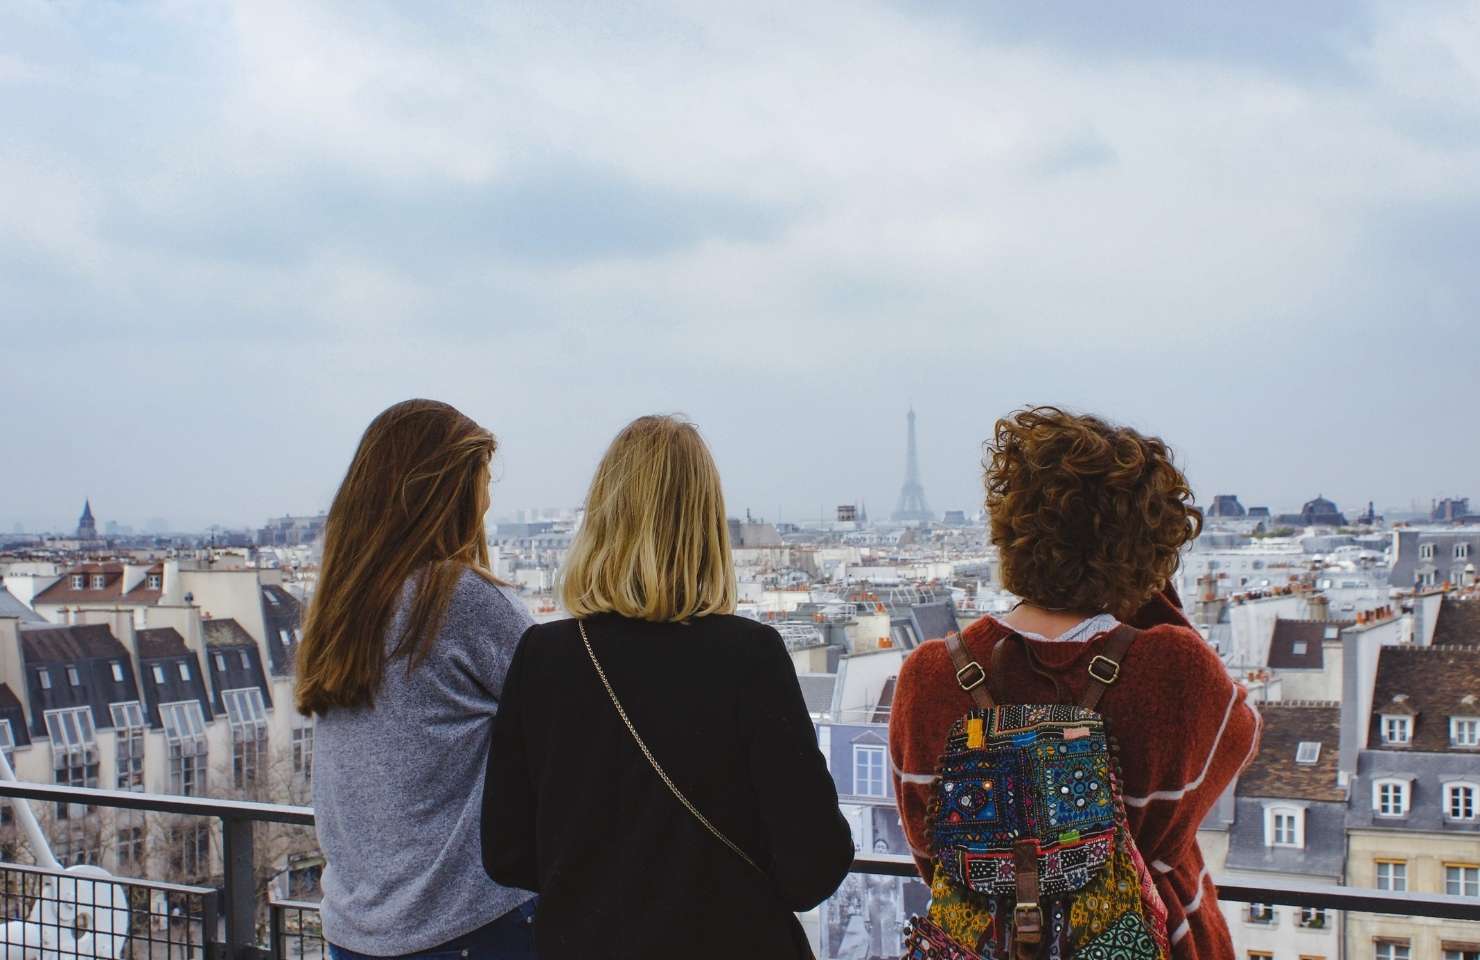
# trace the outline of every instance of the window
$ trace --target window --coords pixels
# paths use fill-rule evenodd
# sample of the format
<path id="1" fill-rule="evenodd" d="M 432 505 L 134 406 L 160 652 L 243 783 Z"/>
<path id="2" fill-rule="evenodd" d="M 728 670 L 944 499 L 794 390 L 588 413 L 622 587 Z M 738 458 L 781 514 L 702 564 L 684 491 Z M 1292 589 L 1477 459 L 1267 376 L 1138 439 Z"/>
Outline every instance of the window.
<path id="1" fill-rule="evenodd" d="M 1476 898 L 1480 896 L 1480 866 L 1464 864 L 1445 864 L 1445 893 L 1450 896 L 1456 896 Z"/>
<path id="2" fill-rule="evenodd" d="M 115 732 L 116 748 L 116 787 L 121 790 L 139 792 L 144 792 L 144 754 L 146 727 L 141 704 L 137 700 L 110 704 L 110 711 Z"/>
<path id="3" fill-rule="evenodd" d="M 291 647 L 294 642 L 289 630 L 285 629 L 280 629 L 279 632 L 280 640 L 285 647 Z"/>
<path id="4" fill-rule="evenodd" d="M 249 670 L 251 665 L 249 656 L 247 651 L 243 650 L 239 652 L 239 657 L 241 668 Z"/>
<path id="5" fill-rule="evenodd" d="M 1480 960 L 1480 949 L 1458 948 L 1451 948 L 1445 945 L 1443 955 L 1443 960 Z"/>
<path id="6" fill-rule="evenodd" d="M 91 578 L 91 589 L 103 589 L 106 584 L 106 577 L 101 574 L 94 574 Z"/>
<path id="7" fill-rule="evenodd" d="M 49 690 L 53 687 L 49 669 L 45 668 L 41 668 L 37 671 L 40 687 L 44 690 Z"/>
<path id="8" fill-rule="evenodd" d="M 1301 656 L 1306 654 L 1308 650 L 1308 645 L 1306 641 L 1296 641 L 1292 643 L 1292 655 Z"/>
<path id="9" fill-rule="evenodd" d="M 1340 634 L 1340 628 L 1335 626 L 1326 626 L 1324 633 L 1324 640 L 1335 640 L 1339 638 Z"/>
<path id="10" fill-rule="evenodd" d="M 121 662 L 117 661 L 113 661 L 110 665 L 112 678 L 114 682 L 124 682 L 125 676 Z"/>
<path id="11" fill-rule="evenodd" d="M 1480 787 L 1473 783 L 1453 782 L 1445 785 L 1444 811 L 1448 820 L 1473 821 L 1477 816 L 1477 794 L 1480 794 Z"/>
<path id="12" fill-rule="evenodd" d="M 1480 717 L 1452 717 L 1450 721 L 1450 735 L 1451 745 L 1457 747 L 1475 747 L 1480 746 Z"/>
<path id="13" fill-rule="evenodd" d="M 1407 880 L 1406 861 L 1398 860 L 1377 860 L 1376 866 L 1377 889 L 1394 892 L 1407 892 Z"/>
<path id="14" fill-rule="evenodd" d="M 157 685 L 163 685 L 166 681 L 165 672 L 162 665 L 157 664 L 152 667 L 152 672 L 154 680 Z"/>
<path id="15" fill-rule="evenodd" d="M 226 658 L 224 654 L 218 653 L 215 656 L 215 662 L 217 671 L 224 674 L 227 670 Z"/>
<path id="16" fill-rule="evenodd" d="M 1304 810 L 1295 806 L 1282 805 L 1278 806 L 1266 806 L 1264 811 L 1265 823 L 1265 846 L 1276 847 L 1303 847 Z"/>
<path id="17" fill-rule="evenodd" d="M 1325 929 L 1328 925 L 1328 918 L 1327 911 L 1323 908 L 1311 908 L 1307 907 L 1299 909 L 1298 918 L 1299 927 L 1310 929 Z"/>
<path id="18" fill-rule="evenodd" d="M 178 795 L 197 796 L 205 793 L 208 747 L 206 739 L 204 717 L 199 702 L 194 700 L 163 704 L 159 707 L 169 753 L 170 791 Z"/>
<path id="19" fill-rule="evenodd" d="M 210 874 L 210 848 L 211 830 L 207 824 L 194 822 L 175 826 L 170 832 L 169 845 L 173 876 L 189 882 L 205 879 Z"/>
<path id="20" fill-rule="evenodd" d="M 189 681 L 191 677 L 191 674 L 188 661 L 179 661 L 178 666 L 179 676 L 182 681 Z"/>
<path id="21" fill-rule="evenodd" d="M 256 785 L 262 773 L 262 761 L 267 757 L 267 725 L 263 700 L 259 688 L 225 690 L 222 695 L 232 733 L 233 745 L 233 783 L 238 790 Z"/>
<path id="22" fill-rule="evenodd" d="M 292 759 L 294 773 L 299 775 L 306 780 L 311 779 L 312 769 L 314 730 L 311 720 L 305 720 L 304 725 L 295 727 L 292 732 Z"/>
<path id="23" fill-rule="evenodd" d="M 1388 779 L 1376 781 L 1374 785 L 1374 811 L 1381 816 L 1401 817 L 1407 815 L 1409 804 L 1409 783 L 1405 780 Z"/>
<path id="24" fill-rule="evenodd" d="M 131 823 L 118 829 L 115 841 L 115 854 L 119 868 L 140 868 L 144 865 L 145 849 L 145 829 L 142 823 Z M 138 814 L 142 815 L 142 811 L 125 811 L 129 814 Z"/>
<path id="25" fill-rule="evenodd" d="M 1420 560 L 1432 560 L 1435 555 L 1435 549 L 1432 543 L 1420 544 Z"/>
<path id="26" fill-rule="evenodd" d="M 1412 718 L 1407 715 L 1395 715 L 1387 714 L 1381 716 L 1382 741 L 1387 744 L 1407 744 L 1411 741 Z"/>
<path id="27" fill-rule="evenodd" d="M 1262 924 L 1272 924 L 1275 919 L 1274 908 L 1271 904 L 1250 903 L 1246 914 L 1248 922 Z"/>
<path id="28" fill-rule="evenodd" d="M 1469 543 L 1457 543 L 1454 548 L 1453 555 L 1454 559 L 1459 560 L 1463 560 L 1468 558 L 1470 554 Z"/>
<path id="29" fill-rule="evenodd" d="M 148 590 L 160 590 L 162 587 L 162 577 L 158 574 L 150 574 L 146 576 L 146 585 Z"/>
<path id="30" fill-rule="evenodd" d="M 1410 946 L 1405 942 L 1382 941 L 1375 943 L 1375 960 L 1411 960 Z"/>
<path id="31" fill-rule="evenodd" d="M 85 588 L 86 581 L 84 575 L 71 575 L 71 588 L 74 590 L 81 590 Z"/>
<path id="32" fill-rule="evenodd" d="M 1276 812 L 1273 816 L 1273 845 L 1280 846 L 1298 846 L 1296 842 L 1298 814 L 1291 812 Z"/>
<path id="33" fill-rule="evenodd" d="M 1303 741 L 1298 744 L 1296 763 L 1310 765 L 1318 762 L 1321 750 L 1321 742 Z"/>
<path id="34" fill-rule="evenodd" d="M 1248 960 L 1273 960 L 1274 954 L 1267 951 L 1259 950 L 1250 950 L 1247 954 Z"/>
<path id="35" fill-rule="evenodd" d="M 69 684 L 74 687 L 81 686 L 81 679 L 78 669 L 74 666 L 67 666 L 66 671 Z"/>
<path id="36" fill-rule="evenodd" d="M 881 745 L 855 744 L 853 748 L 854 770 L 854 793 L 861 796 L 882 797 L 887 795 L 885 787 L 885 748 Z"/>
<path id="37" fill-rule="evenodd" d="M 99 761 L 91 709 L 87 707 L 71 708 L 45 711 L 44 717 L 50 740 L 55 783 L 62 786 L 98 788 Z M 85 804 L 57 803 L 56 820 L 73 820 L 86 817 L 89 809 Z M 70 840 L 64 837 L 64 845 L 71 846 Z"/>

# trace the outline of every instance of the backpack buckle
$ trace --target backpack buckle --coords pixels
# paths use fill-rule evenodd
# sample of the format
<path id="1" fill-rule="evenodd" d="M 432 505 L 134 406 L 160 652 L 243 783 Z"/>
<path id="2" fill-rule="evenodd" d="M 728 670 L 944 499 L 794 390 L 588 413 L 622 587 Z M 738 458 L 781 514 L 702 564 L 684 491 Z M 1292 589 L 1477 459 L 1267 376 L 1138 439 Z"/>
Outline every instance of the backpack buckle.
<path id="1" fill-rule="evenodd" d="M 1092 678 L 1106 685 L 1112 685 L 1118 678 L 1121 664 L 1102 655 L 1097 655 L 1091 661 L 1088 668 L 1088 672 Z M 1102 663 L 1106 666 L 1097 670 Z"/>
<path id="2" fill-rule="evenodd" d="M 1014 926 L 1013 935 L 1015 941 L 1033 944 L 1040 942 L 1042 926 L 1042 910 L 1037 902 L 1031 903 L 1017 903 L 1014 909 Z"/>
<path id="3" fill-rule="evenodd" d="M 986 675 L 983 669 L 977 661 L 971 661 L 956 671 L 956 678 L 963 691 L 969 691 L 982 684 L 986 679 Z"/>

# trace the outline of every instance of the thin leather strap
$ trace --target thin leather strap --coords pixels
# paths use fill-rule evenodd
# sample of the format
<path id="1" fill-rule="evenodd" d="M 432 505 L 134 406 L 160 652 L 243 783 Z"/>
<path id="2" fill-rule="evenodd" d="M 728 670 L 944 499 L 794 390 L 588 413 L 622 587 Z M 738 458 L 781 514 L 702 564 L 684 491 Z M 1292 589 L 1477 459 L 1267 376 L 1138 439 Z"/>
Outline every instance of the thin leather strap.
<path id="1" fill-rule="evenodd" d="M 1105 692 L 1118 680 L 1122 664 L 1138 632 L 1132 627 L 1122 624 L 1108 635 L 1102 653 L 1093 658 L 1088 667 L 1090 682 L 1078 704 L 1084 708 L 1097 711 L 1098 705 Z"/>
<path id="2" fill-rule="evenodd" d="M 972 658 L 958 633 L 952 632 L 946 635 L 945 640 L 946 646 L 956 670 L 956 679 L 959 686 L 968 693 L 976 707 L 988 709 L 994 706 L 994 701 L 987 688 L 987 674 L 978 661 Z"/>
<path id="3" fill-rule="evenodd" d="M 1014 846 L 1016 893 L 1013 920 L 1013 940 L 1014 952 L 1019 960 L 1031 960 L 1039 955 L 1042 942 L 1043 913 L 1040 901 L 1040 887 L 1039 866 L 1036 843 L 1030 839 L 1021 839 Z"/>

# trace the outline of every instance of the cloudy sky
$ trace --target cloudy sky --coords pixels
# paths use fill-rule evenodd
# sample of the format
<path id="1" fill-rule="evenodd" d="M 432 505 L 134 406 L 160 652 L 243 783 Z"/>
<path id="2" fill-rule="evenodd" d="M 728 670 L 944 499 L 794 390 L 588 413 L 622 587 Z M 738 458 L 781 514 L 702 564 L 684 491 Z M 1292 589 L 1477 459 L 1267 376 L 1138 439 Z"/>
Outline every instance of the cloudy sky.
<path id="1" fill-rule="evenodd" d="M 1029 402 L 1089 408 L 1168 438 L 1204 499 L 1224 491 L 1280 508 L 1322 492 L 1350 509 L 1480 493 L 1477 318 L 1480 284 L 1480 5 L 1328 2 L 1078 4 L 833 2 L 429 4 L 276 2 L 129 4 L 23 0 L 0 5 L 0 529 L 69 526 L 88 495 L 101 521 L 244 524 L 326 506 L 364 424 L 385 404 L 417 394 L 453 401 L 502 439 L 495 512 L 578 501 L 601 447 L 625 420 L 648 411 L 687 412 L 716 448 L 732 511 L 794 518 L 862 497 L 875 515 L 890 511 L 902 478 L 905 409 L 918 410 L 924 484 L 936 510 L 977 504 L 980 445 L 998 415 Z"/>

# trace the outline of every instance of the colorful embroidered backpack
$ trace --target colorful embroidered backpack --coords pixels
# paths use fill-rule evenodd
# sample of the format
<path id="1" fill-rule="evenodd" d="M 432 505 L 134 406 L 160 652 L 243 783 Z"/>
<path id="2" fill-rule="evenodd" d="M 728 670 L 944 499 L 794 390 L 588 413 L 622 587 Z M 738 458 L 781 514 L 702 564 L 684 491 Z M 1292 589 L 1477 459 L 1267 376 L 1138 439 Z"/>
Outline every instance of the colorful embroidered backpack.
<path id="1" fill-rule="evenodd" d="M 1165 909 L 1126 824 L 1116 746 L 1096 708 L 1105 691 L 1118 679 L 1121 663 L 1137 632 L 1123 625 L 1108 636 L 1103 652 L 1089 663 L 1090 686 L 1077 703 L 1014 705 L 997 703 L 988 690 L 988 675 L 955 634 L 946 638 L 960 687 L 970 694 L 975 706 L 954 724 L 948 736 L 928 814 L 928 833 L 935 865 L 929 916 L 910 919 L 904 960 L 1169 960 Z M 993 677 L 1003 676 L 999 666 L 1008 643 L 1019 642 L 1038 671 L 1027 643 L 1015 635 L 999 643 L 993 653 Z"/>

